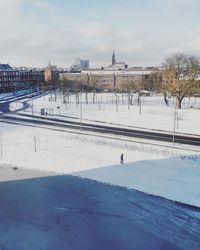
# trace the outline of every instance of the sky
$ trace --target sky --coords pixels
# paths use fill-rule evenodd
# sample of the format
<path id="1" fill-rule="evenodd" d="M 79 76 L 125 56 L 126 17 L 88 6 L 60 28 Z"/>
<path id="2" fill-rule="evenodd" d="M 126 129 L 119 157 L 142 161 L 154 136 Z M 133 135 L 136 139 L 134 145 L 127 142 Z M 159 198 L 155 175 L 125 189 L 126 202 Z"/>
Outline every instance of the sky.
<path id="1" fill-rule="evenodd" d="M 115 50 L 117 61 L 124 61 L 130 66 L 159 66 L 166 57 L 176 52 L 182 52 L 199 56 L 200 54 L 200 17 L 199 13 L 200 5 L 200 0 L 106 0 L 97 1 L 93 0 L 46 0 L 0 0 L 0 63 L 10 63 L 11 66 L 20 66 L 45 67 L 50 59 L 52 64 L 64 67 L 68 67 L 74 63 L 76 58 L 89 59 L 92 67 L 108 66 L 111 62 L 112 51 Z"/>

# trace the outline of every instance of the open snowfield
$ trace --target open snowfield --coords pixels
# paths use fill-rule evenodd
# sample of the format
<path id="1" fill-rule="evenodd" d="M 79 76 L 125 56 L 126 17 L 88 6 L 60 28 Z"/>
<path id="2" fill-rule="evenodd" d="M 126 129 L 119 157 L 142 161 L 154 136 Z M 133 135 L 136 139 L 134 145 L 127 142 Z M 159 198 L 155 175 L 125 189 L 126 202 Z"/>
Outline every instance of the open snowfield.
<path id="1" fill-rule="evenodd" d="M 89 120 L 116 124 L 120 125 L 146 128 L 150 129 L 163 130 L 173 132 L 174 126 L 174 116 L 175 112 L 174 105 L 175 101 L 173 97 L 168 100 L 169 106 L 165 105 L 163 96 L 159 96 L 141 97 L 141 114 L 140 111 L 140 106 L 137 105 L 137 95 L 134 95 L 133 100 L 133 105 L 127 105 L 127 96 L 120 94 L 117 95 L 118 104 L 116 106 L 116 96 L 111 93 L 96 93 L 95 98 L 95 102 L 93 105 L 93 93 L 88 94 L 88 104 L 86 104 L 86 98 L 84 92 L 82 95 L 82 119 L 85 121 Z M 69 119 L 67 116 L 80 119 L 80 115 L 81 111 L 80 104 L 77 105 L 75 95 L 70 95 L 69 102 L 67 102 L 68 98 L 65 97 L 66 103 L 63 103 L 63 95 L 58 93 L 57 95 L 47 95 L 29 102 L 33 108 L 30 107 L 26 112 L 32 114 L 41 116 L 40 115 L 41 108 L 45 108 L 47 112 L 52 114 L 61 119 Z M 196 134 L 200 135 L 200 98 L 185 98 L 182 103 L 183 109 L 179 110 L 176 110 L 176 124 L 175 128 L 176 132 Z M 11 106 L 11 110 L 16 109 L 18 105 L 20 108 L 20 103 L 13 103 Z M 81 100 L 80 95 L 78 100 Z"/>
<path id="2" fill-rule="evenodd" d="M 197 147 L 193 147 L 193 152 L 187 145 L 183 148 L 171 147 L 173 143 L 162 143 L 164 146 L 148 141 L 137 139 L 126 140 L 122 137 L 100 135 L 64 129 L 65 131 L 52 130 L 50 126 L 43 128 L 10 124 L 0 122 L 0 190 L 0 222 L 0 249 L 16 250 L 55 249 L 66 250 L 64 249 L 76 250 L 80 249 L 97 250 L 107 249 L 120 250 L 173 249 L 198 250 L 200 246 L 199 235 L 199 208 L 196 209 L 170 201 L 171 200 L 200 207 L 200 153 Z M 140 116 L 138 105 L 130 106 L 130 110 L 126 105 L 118 105 L 118 113 L 114 103 L 83 104 L 83 119 L 127 126 L 138 126 L 156 129 L 169 130 L 173 129 L 174 112 L 173 101 L 168 108 L 163 105 L 161 97 L 156 97 L 147 104 L 148 98 L 144 99 Z M 62 99 L 58 97 L 56 102 L 49 102 L 49 95 L 29 102 L 34 107 L 25 112 L 40 114 L 40 109 L 44 108 L 61 119 L 80 119 L 80 105 L 76 106 L 75 100 L 67 104 L 62 104 Z M 196 99 L 196 109 L 185 109 L 178 111 L 179 121 L 175 131 L 199 134 L 198 103 Z M 11 104 L 11 110 L 19 109 L 23 106 L 19 101 Z M 125 164 L 119 164 L 122 152 L 124 156 Z"/>
<path id="3" fill-rule="evenodd" d="M 48 172 L 52 172 L 70 174 L 99 181 L 134 189 L 193 205 L 200 206 L 200 192 L 199 188 L 200 182 L 200 158 L 197 153 L 175 149 L 165 148 L 133 142 L 128 142 L 96 136 L 73 133 L 68 133 L 37 128 L 0 123 L 1 133 L 0 132 L 1 144 L 1 150 L 0 163 L 24 168 L 44 170 Z M 124 154 L 125 162 L 124 166 L 119 164 L 121 152 Z M 36 143 L 36 153 L 35 148 L 34 139 Z M 3 178 L 1 173 L 1 181 Z"/>

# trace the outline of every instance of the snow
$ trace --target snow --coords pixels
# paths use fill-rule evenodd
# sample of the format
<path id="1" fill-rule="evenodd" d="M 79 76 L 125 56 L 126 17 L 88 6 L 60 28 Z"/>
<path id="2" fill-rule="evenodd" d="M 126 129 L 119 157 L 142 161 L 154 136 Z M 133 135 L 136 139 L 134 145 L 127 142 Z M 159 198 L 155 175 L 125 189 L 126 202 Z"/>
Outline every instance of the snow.
<path id="1" fill-rule="evenodd" d="M 200 206 L 200 191 L 198 188 L 200 184 L 200 166 L 200 158 L 196 152 L 189 151 L 173 148 L 156 146 L 129 141 L 120 140 L 81 133 L 80 134 L 68 132 L 54 131 L 42 128 L 21 126 L 0 123 L 1 132 L 0 133 L 0 139 L 2 151 L 2 156 L 0 156 L 0 163 L 28 169 L 37 169 L 49 172 L 49 173 L 70 174 L 111 184 L 138 190 L 170 199 L 193 205 Z M 124 154 L 125 164 L 119 165 L 121 152 Z M 34 136 L 36 139 L 36 153 L 35 151 Z"/>
<path id="2" fill-rule="evenodd" d="M 64 129 L 57 131 L 50 126 L 33 127 L 0 123 L 0 164 L 6 164 L 26 169 L 36 169 L 48 172 L 48 173 L 71 174 L 81 177 L 121 186 L 164 197 L 170 199 L 193 205 L 200 206 L 200 193 L 199 188 L 200 164 L 199 147 L 194 147 L 186 146 L 181 149 L 178 144 L 172 147 L 172 143 L 162 143 L 162 145 L 153 145 L 150 140 L 145 144 L 145 140 L 111 136 L 105 136 L 93 133 L 83 133 L 79 131 Z M 164 104 L 163 97 L 159 96 L 142 97 L 142 111 L 140 116 L 139 108 L 136 104 L 137 95 L 134 95 L 134 106 L 130 105 L 129 109 L 126 101 L 127 97 L 118 93 L 119 104 L 117 108 L 115 102 L 116 96 L 111 93 L 96 93 L 96 104 L 92 103 L 93 94 L 91 92 L 88 96 L 89 104 L 85 104 L 84 93 L 82 99 L 83 117 L 84 121 L 95 123 L 105 123 L 109 125 L 124 126 L 172 131 L 174 122 L 174 99 L 170 97 L 168 108 Z M 74 95 L 70 95 L 70 103 L 63 103 L 62 95 L 58 93 L 55 96 L 50 94 L 29 100 L 31 106 L 28 110 L 17 112 L 22 113 L 37 114 L 40 118 L 40 112 L 41 108 L 52 109 L 54 118 L 80 120 L 80 105 L 76 104 Z M 200 99 L 184 99 L 182 110 L 178 110 L 178 115 L 179 119 L 176 125 L 176 132 L 195 134 L 200 136 L 200 119 L 198 119 L 200 103 Z M 12 110 L 19 109 L 23 103 L 18 102 L 14 102 L 10 104 Z M 124 153 L 125 165 L 120 165 L 120 155 Z"/>
<path id="3" fill-rule="evenodd" d="M 23 106 L 24 105 L 20 102 L 12 102 L 10 105 L 10 111 L 15 111 L 13 110 L 21 109 Z"/>
<path id="4" fill-rule="evenodd" d="M 135 93 L 133 98 L 134 104 L 129 106 L 128 108 L 126 95 L 118 94 L 119 103 L 116 107 L 116 96 L 111 93 L 96 93 L 96 100 L 95 104 L 92 103 L 93 93 L 88 93 L 89 106 L 85 102 L 85 94 L 82 95 L 82 115 L 84 123 L 94 121 L 108 124 L 112 124 L 124 126 L 144 128 L 173 132 L 174 128 L 174 103 L 175 101 L 173 97 L 169 98 L 169 106 L 165 105 L 163 97 L 159 96 L 141 97 L 142 104 L 141 107 L 141 115 L 140 112 L 140 108 L 137 104 L 137 96 Z M 60 94 L 55 95 L 47 95 L 29 102 L 33 108 L 26 109 L 26 113 L 32 114 L 40 116 L 41 108 L 51 109 L 54 117 L 66 120 L 75 118 L 80 120 L 80 105 L 76 105 L 75 99 L 74 95 L 70 96 L 70 103 L 63 103 L 62 95 Z M 175 132 L 194 134 L 200 135 L 200 119 L 198 119 L 200 111 L 200 98 L 185 98 L 183 102 L 183 109 L 176 111 L 178 115 L 178 121 L 176 120 Z M 49 101 L 51 96 L 53 101 Z"/>
<path id="5" fill-rule="evenodd" d="M 200 151 L 198 147 L 176 145 L 172 148 L 172 143 L 154 143 L 145 140 L 93 133 L 86 133 L 76 130 L 63 128 L 59 130 L 49 125 L 41 126 L 30 126 L 11 124 L 0 122 L 0 225 L 0 249 L 18 249 L 22 250 L 49 249 L 71 250 L 86 249 L 90 250 L 113 249 L 139 250 L 150 249 L 200 249 L 199 236 L 199 210 L 172 202 L 171 200 L 200 207 Z M 139 107 L 135 105 L 128 108 L 126 104 L 120 103 L 116 113 L 116 107 L 112 100 L 113 94 L 98 95 L 99 100 L 104 99 L 96 104 L 83 104 L 83 115 L 84 121 L 95 123 L 103 122 L 109 125 L 124 126 L 137 126 L 145 128 L 172 131 L 174 110 L 172 99 L 168 108 L 164 106 L 161 97 L 151 97 L 143 99 L 142 114 L 139 114 Z M 62 119 L 80 119 L 80 105 L 76 106 L 73 95 L 67 105 L 62 103 L 62 99 L 59 95 L 56 102 L 49 102 L 49 95 L 29 101 L 33 108 L 19 112 L 40 115 L 40 108 L 52 109 L 55 117 Z M 180 117 L 177 132 L 199 134 L 199 99 L 189 101 L 197 108 L 191 109 L 185 104 L 185 109 L 178 111 Z M 22 102 L 11 103 L 10 109 L 14 110 L 22 108 Z M 124 164 L 120 164 L 120 155 L 124 154 Z M 154 195 L 171 199 L 167 200 Z"/>
<path id="6" fill-rule="evenodd" d="M 68 249 L 72 250 L 93 249 L 100 250 L 104 249 L 115 250 L 119 250 L 123 249 L 130 250 L 142 250 L 151 249 L 158 250 L 163 249 L 184 250 L 191 249 L 196 250 L 200 248 L 199 235 L 200 226 L 199 221 L 199 212 L 164 199 L 147 195 L 134 191 L 123 188 L 106 185 L 92 181 L 86 180 L 71 176 L 51 176 L 42 177 L 42 173 L 35 171 L 29 169 L 29 177 L 27 173 L 27 179 L 0 182 L 0 222 L 0 249 L 6 249 L 11 250 L 15 249 L 26 250 L 46 249 L 51 250 L 57 249 L 62 250 Z M 12 176 L 23 174 L 25 170 L 21 169 L 14 170 L 7 166 L 5 166 Z M 36 177 L 30 179 L 31 175 Z"/>
<path id="7" fill-rule="evenodd" d="M 0 93 L 0 100 L 5 98 L 13 96 L 13 94 L 11 93 Z"/>
<path id="8" fill-rule="evenodd" d="M 135 162 L 128 163 L 123 166 L 113 166 L 101 168 L 74 173 L 79 176 L 104 182 L 108 183 L 112 183 L 114 185 L 119 185 L 160 196 L 176 201 L 178 201 L 192 205 L 200 206 L 200 201 L 199 197 L 200 193 L 198 189 L 200 182 L 200 171 L 199 167 L 200 161 L 200 157 L 195 160 L 191 160 L 187 159 L 183 160 L 180 158 L 172 158 L 157 160 L 146 160 Z"/>

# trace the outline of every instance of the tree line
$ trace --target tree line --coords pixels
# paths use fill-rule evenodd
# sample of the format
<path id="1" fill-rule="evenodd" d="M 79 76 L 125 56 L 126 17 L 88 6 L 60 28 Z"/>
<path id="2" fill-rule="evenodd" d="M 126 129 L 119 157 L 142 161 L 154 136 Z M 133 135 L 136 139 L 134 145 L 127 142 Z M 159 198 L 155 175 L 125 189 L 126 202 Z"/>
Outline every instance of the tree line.
<path id="1" fill-rule="evenodd" d="M 176 97 L 176 104 L 179 109 L 182 107 L 182 102 L 185 97 L 200 96 L 200 62 L 198 57 L 192 55 L 188 55 L 184 53 L 175 53 L 164 60 L 161 66 L 155 70 L 148 76 L 144 79 L 139 81 L 129 80 L 125 81 L 122 85 L 117 87 L 114 91 L 127 93 L 131 105 L 132 94 L 137 92 L 139 97 L 141 91 L 144 90 L 151 91 L 157 93 L 162 93 L 165 101 L 166 105 L 168 104 L 168 95 Z M 82 91 L 86 93 L 93 92 L 95 97 L 95 93 L 101 89 L 99 78 L 93 78 L 89 85 L 88 82 L 78 82 L 71 81 L 67 79 L 63 79 L 59 84 L 65 94 L 70 90 L 76 93 Z"/>

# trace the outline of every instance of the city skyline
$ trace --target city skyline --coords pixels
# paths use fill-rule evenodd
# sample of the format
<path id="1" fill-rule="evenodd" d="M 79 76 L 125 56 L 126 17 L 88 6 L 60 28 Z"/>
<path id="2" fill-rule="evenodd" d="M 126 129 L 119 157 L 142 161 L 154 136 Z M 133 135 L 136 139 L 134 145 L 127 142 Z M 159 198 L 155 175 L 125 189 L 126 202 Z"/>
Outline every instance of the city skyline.
<path id="1" fill-rule="evenodd" d="M 198 12 L 200 5 L 199 0 L 144 0 L 140 1 L 132 0 L 104 1 L 99 2 L 88 0 L 84 1 L 44 0 L 0 0 L 0 29 L 1 33 L 0 46 L 0 63 L 8 63 L 13 66 L 18 66 L 23 65 L 35 67 L 45 67 L 50 59 L 53 64 L 64 67 L 69 67 L 73 63 L 75 58 L 89 59 L 92 67 L 107 66 L 110 62 L 113 49 L 115 50 L 117 60 L 122 61 L 126 61 L 129 66 L 157 66 L 163 61 L 165 57 L 175 52 L 183 52 L 200 56 L 200 29 L 198 26 L 200 18 Z"/>

